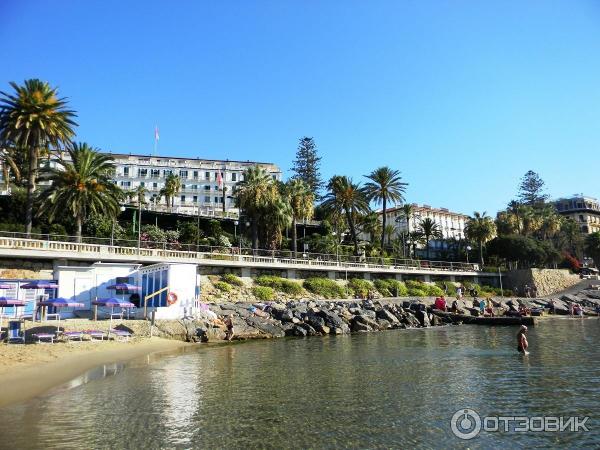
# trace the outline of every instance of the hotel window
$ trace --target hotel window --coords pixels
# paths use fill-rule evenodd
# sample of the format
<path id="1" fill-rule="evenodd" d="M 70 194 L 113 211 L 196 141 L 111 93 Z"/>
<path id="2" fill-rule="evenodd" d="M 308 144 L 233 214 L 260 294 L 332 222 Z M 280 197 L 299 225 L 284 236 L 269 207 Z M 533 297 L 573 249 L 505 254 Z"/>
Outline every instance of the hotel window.
<path id="1" fill-rule="evenodd" d="M 204 202 L 206 203 L 210 203 L 211 197 L 209 196 L 205 196 L 204 198 Z"/>
<path id="2" fill-rule="evenodd" d="M 210 180 L 210 172 L 205 172 L 205 178 L 206 180 Z"/>
<path id="3" fill-rule="evenodd" d="M 139 171 L 139 177 L 147 177 L 148 169 L 144 168 L 140 168 Z"/>
<path id="4" fill-rule="evenodd" d="M 186 170 L 180 170 L 179 175 L 182 178 L 187 178 L 188 176 L 188 171 Z"/>
<path id="5" fill-rule="evenodd" d="M 198 201 L 198 197 L 199 196 L 195 195 L 193 197 L 193 203 L 197 203 Z"/>
<path id="6" fill-rule="evenodd" d="M 219 186 L 218 185 L 214 185 L 214 190 L 217 191 L 219 190 Z"/>
<path id="7" fill-rule="evenodd" d="M 205 185 L 204 188 L 204 190 L 209 191 L 210 191 L 211 188 L 210 185 Z"/>
<path id="8" fill-rule="evenodd" d="M 173 172 L 172 170 L 168 169 L 163 171 L 163 175 L 166 177 L 172 174 Z"/>
<path id="9" fill-rule="evenodd" d="M 214 203 L 219 203 L 219 197 L 214 197 Z"/>
<path id="10" fill-rule="evenodd" d="M 196 181 L 197 180 L 199 176 L 199 172 L 197 171 L 193 171 L 193 177 Z"/>
<path id="11" fill-rule="evenodd" d="M 186 186 L 187 185 L 183 184 L 182 183 L 181 190 L 186 190 Z"/>
<path id="12" fill-rule="evenodd" d="M 181 195 L 180 198 L 181 203 L 185 203 L 186 200 L 186 196 L 185 195 Z"/>
<path id="13" fill-rule="evenodd" d="M 128 175 L 129 177 L 129 167 L 123 167 L 123 176 L 127 177 Z"/>
<path id="14" fill-rule="evenodd" d="M 151 177 L 155 178 L 159 178 L 160 176 L 160 170 L 158 169 L 151 169 Z"/>
<path id="15" fill-rule="evenodd" d="M 145 187 L 145 182 L 140 182 L 140 186 L 143 187 Z"/>
<path id="16" fill-rule="evenodd" d="M 129 181 L 121 181 L 121 187 L 125 187 L 127 188 L 131 187 L 131 182 Z"/>
<path id="17" fill-rule="evenodd" d="M 231 173 L 231 181 L 235 182 L 236 180 L 237 182 L 237 173 L 233 172 L 235 173 Z"/>
<path id="18" fill-rule="evenodd" d="M 157 189 L 158 188 L 158 184 L 157 182 L 153 182 L 153 189 Z"/>

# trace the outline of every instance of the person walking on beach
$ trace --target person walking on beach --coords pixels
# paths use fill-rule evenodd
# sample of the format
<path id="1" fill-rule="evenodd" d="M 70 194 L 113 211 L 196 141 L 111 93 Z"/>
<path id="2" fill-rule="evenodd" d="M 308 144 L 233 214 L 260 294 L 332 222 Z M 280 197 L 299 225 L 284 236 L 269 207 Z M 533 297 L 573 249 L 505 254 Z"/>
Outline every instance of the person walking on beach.
<path id="1" fill-rule="evenodd" d="M 530 353 L 527 351 L 528 345 L 528 343 L 526 335 L 528 328 L 524 325 L 522 325 L 518 334 L 517 335 L 518 347 L 517 345 L 518 352 L 522 353 L 526 355 Z"/>

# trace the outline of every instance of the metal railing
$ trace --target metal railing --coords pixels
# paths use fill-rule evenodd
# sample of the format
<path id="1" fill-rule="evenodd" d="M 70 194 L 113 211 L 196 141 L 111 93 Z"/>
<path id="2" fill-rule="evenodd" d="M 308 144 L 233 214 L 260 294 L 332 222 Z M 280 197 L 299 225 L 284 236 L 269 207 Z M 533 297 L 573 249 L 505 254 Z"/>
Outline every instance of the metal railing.
<path id="1" fill-rule="evenodd" d="M 187 244 L 163 242 L 142 241 L 139 249 L 136 241 L 89 237 L 82 237 L 79 243 L 75 236 L 31 234 L 28 239 L 24 233 L 0 232 L 0 248 L 11 249 L 23 249 L 62 252 L 71 252 L 81 254 L 93 254 L 98 256 L 115 255 L 134 258 L 139 257 L 172 258 L 187 260 L 216 260 L 237 262 L 286 265 L 291 266 L 312 266 L 316 268 L 348 269 L 357 268 L 394 270 L 468 271 L 470 272 L 479 271 L 479 265 L 472 263 L 369 257 L 360 256 L 294 252 L 286 250 L 273 250 Z"/>

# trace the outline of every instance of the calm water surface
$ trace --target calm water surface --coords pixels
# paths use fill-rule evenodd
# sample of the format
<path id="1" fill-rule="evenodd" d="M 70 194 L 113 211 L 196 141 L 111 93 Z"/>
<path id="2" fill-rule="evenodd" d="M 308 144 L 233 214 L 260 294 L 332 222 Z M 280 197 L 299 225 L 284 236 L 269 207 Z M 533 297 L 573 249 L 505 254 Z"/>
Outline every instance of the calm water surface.
<path id="1" fill-rule="evenodd" d="M 516 354 L 516 329 L 467 326 L 319 338 L 258 341 L 222 346 L 204 346 L 147 361 L 139 361 L 125 366 L 108 365 L 47 396 L 0 410 L 0 447 L 41 449 L 144 448 L 431 448 L 445 447 L 468 448 L 501 448 L 600 447 L 600 323 L 599 319 L 545 321 L 530 331 L 530 357 Z M 459 408 L 472 408 L 481 415 L 590 416 L 587 433 L 482 433 L 472 441 L 460 441 L 450 431 L 450 419 Z"/>

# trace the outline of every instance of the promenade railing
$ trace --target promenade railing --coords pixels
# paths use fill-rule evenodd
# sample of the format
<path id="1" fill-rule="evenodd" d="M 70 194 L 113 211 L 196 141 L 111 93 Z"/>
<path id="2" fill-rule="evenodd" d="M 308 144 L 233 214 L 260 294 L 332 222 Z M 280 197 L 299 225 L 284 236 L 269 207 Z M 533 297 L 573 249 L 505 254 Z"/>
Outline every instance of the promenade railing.
<path id="1" fill-rule="evenodd" d="M 232 246 L 213 246 L 164 242 L 142 241 L 131 240 L 90 237 L 83 237 L 79 239 L 75 236 L 43 234 L 32 234 L 28 238 L 25 233 L 0 231 L 0 247 L 5 249 L 18 248 L 36 250 L 93 254 L 104 255 L 115 255 L 133 258 L 142 257 L 172 258 L 194 260 L 216 260 L 300 266 L 326 267 L 335 270 L 350 268 L 450 271 L 475 272 L 479 270 L 479 265 L 473 263 L 370 257 L 302 252 L 294 252 L 287 250 L 256 249 Z"/>

